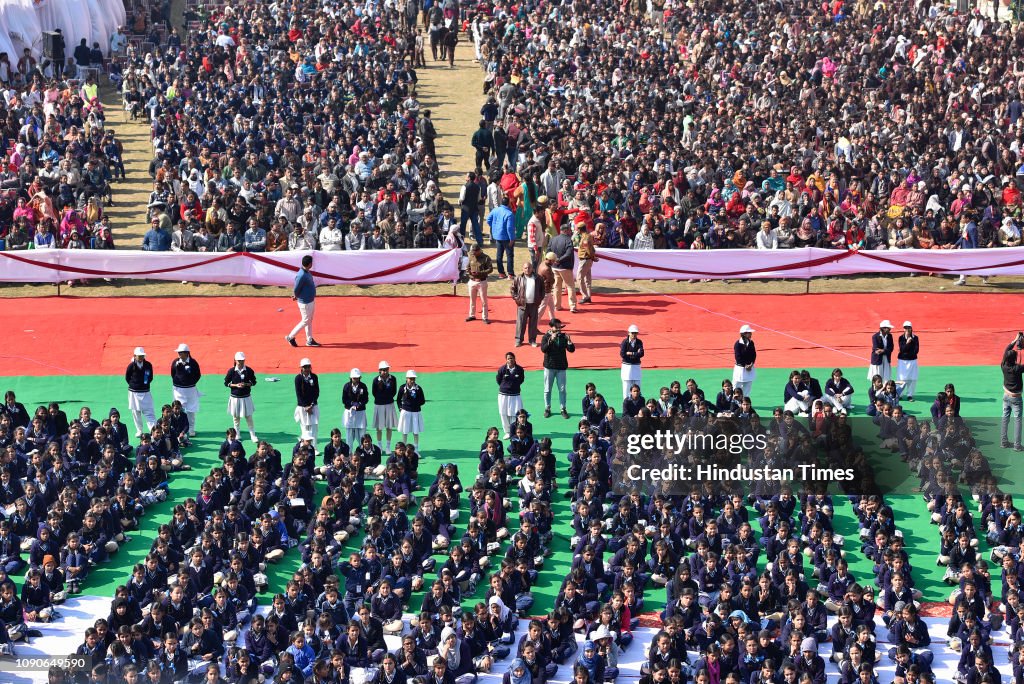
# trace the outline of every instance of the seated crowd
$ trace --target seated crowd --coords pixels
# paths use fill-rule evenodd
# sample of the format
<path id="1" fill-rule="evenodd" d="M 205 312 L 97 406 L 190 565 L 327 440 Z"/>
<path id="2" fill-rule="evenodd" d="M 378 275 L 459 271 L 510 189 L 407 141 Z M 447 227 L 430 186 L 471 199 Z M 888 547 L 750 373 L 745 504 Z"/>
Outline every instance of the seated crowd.
<path id="1" fill-rule="evenodd" d="M 797 492 L 765 482 L 719 489 L 711 484 L 675 492 L 670 482 L 641 483 L 615 476 L 626 459 L 626 435 L 647 419 L 678 432 L 761 435 L 764 446 L 746 453 L 751 466 L 866 464 L 846 412 L 813 393 L 806 421 L 780 406 L 766 422 L 726 384 L 713 404 L 693 379 L 661 388 L 658 400 L 645 401 L 637 386 L 618 414 L 589 383 L 565 474 L 549 437 L 535 437 L 527 412 L 520 412 L 506 441 L 491 427 L 481 447 L 477 471 L 465 487 L 456 464 L 440 463 L 428 488 L 417 485 L 422 464 L 413 446 L 401 443 L 385 454 L 366 433 L 354 450 L 336 428 L 322 449 L 300 439 L 287 459 L 265 440 L 250 455 L 230 428 L 220 450 L 221 461 L 160 529 L 150 551 L 116 589 L 109 614 L 87 630 L 78 653 L 90 658 L 89 682 L 341 682 L 471 684 L 481 672 L 503 673 L 507 684 L 542 684 L 568 663 L 578 684 L 613 682 L 651 592 L 665 596 L 641 682 L 824 683 L 830 659 L 844 684 L 880 682 L 876 667 L 885 659 L 894 664 L 896 684 L 935 682 L 931 667 L 937 647 L 921 619 L 909 554 L 892 507 L 878 493 L 846 494 L 860 526 L 855 540 L 834 533 L 834 496 L 807 485 Z M 133 453 L 116 411 L 100 426 L 86 409 L 69 425 L 56 405 L 30 416 L 9 392 L 0 429 L 6 445 L 0 487 L 11 513 L 0 525 L 0 644 L 31 637 L 38 623 L 59 618 L 56 607 L 136 524 L 146 504 L 164 497 L 168 471 L 183 466 L 180 449 L 189 427 L 179 408 L 171 405 Z M 1010 496 L 1002 493 L 966 422 L 959 418 L 960 399 L 950 385 L 932 407 L 933 422 L 902 416 L 898 397 L 875 393 L 879 449 L 897 454 L 919 478 L 922 503 L 937 526 L 937 560 L 952 585 L 948 648 L 959 654 L 958 674 L 965 683 L 1000 682 L 1010 663 L 993 663 L 992 640 L 1012 638 L 1015 677 L 1024 633 L 1020 596 L 1024 526 Z M 549 612 L 518 630 L 518 619 L 530 613 L 539 572 L 560 543 L 550 505 L 561 490 L 572 506 L 571 560 Z M 271 596 L 268 568 L 294 547 L 303 563 Z M 729 455 L 694 443 L 678 456 L 684 463 L 725 462 Z M 998 588 L 982 555 L 979 528 L 1003 572 Z M 870 558 L 873 576 L 853 577 L 847 553 Z M 28 569 L 19 597 L 9 575 Z M 74 510 L 85 522 L 77 533 L 66 525 Z M 820 386 L 811 376 L 801 387 Z"/>
<path id="2" fill-rule="evenodd" d="M 489 209 L 511 194 L 522 231 L 542 196 L 550 200 L 544 215 L 574 211 L 600 246 L 641 249 L 694 249 L 822 247 L 840 249 L 957 249 L 1021 245 L 1024 171 L 1020 138 L 1024 123 L 1021 89 L 1024 64 L 1018 57 L 1024 38 L 1020 23 L 994 22 L 977 12 L 958 14 L 950 3 L 917 2 L 869 3 L 770 2 L 642 0 L 561 5 L 555 10 L 498 0 L 493 13 L 476 15 L 471 26 L 477 57 L 487 77 L 480 132 L 474 136 L 478 168 L 490 166 Z"/>

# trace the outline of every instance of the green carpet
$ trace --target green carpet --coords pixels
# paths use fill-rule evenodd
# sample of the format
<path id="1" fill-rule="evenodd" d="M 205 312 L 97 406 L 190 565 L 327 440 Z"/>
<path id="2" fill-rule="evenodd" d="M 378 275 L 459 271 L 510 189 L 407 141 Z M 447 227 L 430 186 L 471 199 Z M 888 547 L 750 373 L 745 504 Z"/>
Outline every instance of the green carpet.
<path id="1" fill-rule="evenodd" d="M 476 472 L 478 450 L 487 428 L 498 423 L 494 374 L 488 373 L 422 373 L 419 379 L 427 398 L 420 483 L 425 489 L 432 480 L 438 464 L 450 461 L 459 464 L 464 486 L 471 485 Z M 199 387 L 207 393 L 199 417 L 200 436 L 186 455 L 194 470 L 174 474 L 170 480 L 171 495 L 167 501 L 148 510 L 141 530 L 107 563 L 93 570 L 85 587 L 86 593 L 111 597 L 114 587 L 128 579 L 131 567 L 146 555 L 159 524 L 168 520 L 173 505 L 197 493 L 200 481 L 218 461 L 217 449 L 230 422 L 226 413 L 227 391 L 212 376 Z M 1008 492 L 1019 492 L 1021 479 L 1012 474 L 1011 452 L 991 447 L 998 444 L 998 370 L 989 367 L 923 368 L 917 402 L 905 405 L 910 413 L 928 417 L 929 401 L 946 381 L 954 380 L 963 399 L 962 414 L 975 424 L 979 441 Z M 31 411 L 38 404 L 57 400 L 71 418 L 82 405 L 89 405 L 98 419 L 116 405 L 129 422 L 123 377 L 86 376 L 82 377 L 8 377 L 5 383 Z M 524 403 L 531 412 L 536 437 L 551 435 L 559 462 L 559 485 L 566 487 L 565 457 L 578 421 L 584 381 L 594 381 L 613 406 L 620 406 L 619 370 L 569 371 L 568 406 L 572 419 L 542 418 L 542 374 L 530 371 L 524 390 Z M 916 586 L 924 591 L 926 601 L 944 601 L 949 589 L 941 583 L 942 569 L 934 566 L 939 531 L 930 522 L 920 496 L 890 496 L 890 500 L 909 546 Z M 257 433 L 277 446 L 287 458 L 298 432 L 292 417 L 294 397 L 290 375 L 273 384 L 261 377 L 254 394 Z M 559 490 L 553 507 L 556 521 L 554 555 L 547 560 L 536 587 L 533 614 L 548 611 L 571 561 L 568 543 L 571 516 L 568 503 Z M 848 558 L 853 575 L 866 584 L 872 581 L 871 565 L 860 553 L 856 538 L 856 521 L 846 500 L 836 497 L 836 532 L 848 536 Z M 658 386 L 693 377 L 712 399 L 726 371 L 644 370 L 644 384 L 650 396 Z M 780 402 L 789 369 L 760 369 L 753 395 L 755 405 L 764 417 Z M 867 425 L 858 428 L 880 480 L 892 484 L 913 478 L 897 457 L 870 448 L 877 442 Z M 340 389 L 346 378 L 339 374 L 322 374 L 321 439 L 340 421 Z M 296 549 L 269 572 L 272 590 L 280 591 L 300 562 Z M 857 405 L 863 408 L 867 384 L 859 367 L 848 371 L 855 384 Z M 169 379 L 160 376 L 152 387 L 157 406 L 170 398 Z M 664 605 L 663 591 L 648 589 L 645 607 L 656 611 Z M 824 380 L 831 369 L 812 369 L 814 376 Z M 486 586 L 482 585 L 467 602 L 481 600 Z M 419 597 L 410 606 L 417 610 Z M 465 515 L 458 530 L 464 530 Z"/>

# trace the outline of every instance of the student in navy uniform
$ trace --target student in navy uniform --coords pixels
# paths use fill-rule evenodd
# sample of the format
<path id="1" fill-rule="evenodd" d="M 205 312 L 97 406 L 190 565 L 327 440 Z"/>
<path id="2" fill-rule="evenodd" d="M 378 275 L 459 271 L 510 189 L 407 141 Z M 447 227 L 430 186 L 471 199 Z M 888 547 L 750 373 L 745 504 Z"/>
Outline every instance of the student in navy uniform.
<path id="1" fill-rule="evenodd" d="M 891 379 L 891 357 L 894 347 L 894 342 L 890 333 L 892 325 L 886 318 L 879 325 L 879 332 L 872 335 L 872 347 L 867 378 L 870 382 L 875 375 L 881 375 L 884 384 Z"/>
<path id="2" fill-rule="evenodd" d="M 238 433 L 241 418 L 245 418 L 250 434 L 250 438 L 253 443 L 258 443 L 258 439 L 255 433 L 254 421 L 253 417 L 254 407 L 251 397 L 251 389 L 257 382 L 255 372 L 245 364 L 246 357 L 244 353 L 240 351 L 234 355 L 235 365 L 225 374 L 224 385 L 230 388 L 230 394 L 228 412 L 232 418 L 236 434 Z"/>
<path id="3" fill-rule="evenodd" d="M 132 360 L 125 371 L 125 379 L 129 388 L 129 405 L 136 427 L 136 437 L 140 437 L 143 432 L 143 424 L 147 428 L 144 430 L 148 433 L 156 422 L 153 400 L 150 390 L 150 386 L 154 376 L 152 364 L 145 359 L 145 350 L 141 347 L 135 347 Z"/>
<path id="4" fill-rule="evenodd" d="M 295 376 L 294 383 L 297 405 L 293 416 L 300 427 L 300 441 L 311 440 L 315 451 L 317 447 L 319 413 L 318 400 L 320 392 L 318 380 L 318 376 L 312 372 L 310 359 L 304 357 L 300 362 L 300 373 Z"/>
<path id="5" fill-rule="evenodd" d="M 743 325 L 740 330 L 740 338 L 734 344 L 734 357 L 735 363 L 732 381 L 734 388 L 742 390 L 743 397 L 749 397 L 753 383 L 756 378 L 756 348 L 752 338 L 754 331 L 749 325 Z"/>
<path id="6" fill-rule="evenodd" d="M 378 445 L 382 440 L 382 431 L 386 434 L 385 452 L 390 454 L 392 434 L 398 423 L 395 405 L 395 399 L 397 392 L 397 381 L 394 376 L 390 374 L 390 367 L 387 361 L 382 360 L 378 366 L 378 375 L 371 384 L 371 391 L 374 401 L 373 425 L 376 431 L 376 437 Z"/>
<path id="7" fill-rule="evenodd" d="M 10 419 L 12 432 L 16 427 L 28 427 L 30 423 L 30 417 L 25 407 L 22 403 L 16 401 L 16 396 L 14 391 L 8 390 L 5 394 L 5 403 L 0 409 L 0 413 L 5 415 Z"/>
<path id="8" fill-rule="evenodd" d="M 201 372 L 199 364 L 190 354 L 190 347 L 182 342 L 175 350 L 179 357 L 172 362 L 170 371 L 172 383 L 174 399 L 181 402 L 184 411 L 188 419 L 188 435 L 193 438 L 196 434 L 195 426 L 196 416 L 199 409 L 199 393 L 196 386 L 201 377 Z"/>
<path id="9" fill-rule="evenodd" d="M 506 363 L 499 368 L 496 375 L 496 380 L 499 389 L 498 396 L 498 403 L 499 413 L 503 430 L 503 439 L 509 440 L 512 426 L 518 413 L 523 407 L 521 395 L 521 387 L 525 380 L 525 371 L 516 361 L 515 353 L 507 352 L 505 356 Z"/>
<path id="10" fill-rule="evenodd" d="M 641 386 L 641 360 L 644 355 L 644 344 L 638 337 L 639 329 L 637 325 L 629 325 L 627 337 L 620 344 L 621 371 L 620 375 L 623 385 L 623 395 L 624 401 L 630 397 L 632 386 Z"/>
<path id="11" fill-rule="evenodd" d="M 910 320 L 903 323 L 904 333 L 898 340 L 897 383 L 903 386 L 902 393 L 908 402 L 912 402 L 918 376 L 918 364 L 917 359 L 919 352 L 919 337 L 914 333 Z"/>
<path id="12" fill-rule="evenodd" d="M 342 418 L 343 425 L 346 429 L 348 443 L 354 447 L 360 444 L 362 435 L 366 432 L 367 427 L 365 411 L 369 398 L 369 393 L 366 386 L 361 380 L 361 371 L 357 368 L 353 368 L 350 372 L 350 382 L 344 385 L 342 399 L 344 410 Z"/>
<path id="13" fill-rule="evenodd" d="M 408 370 L 406 374 L 406 384 L 399 388 L 397 395 L 397 401 L 400 412 L 399 416 L 398 429 L 403 436 L 403 441 L 408 442 L 408 433 L 413 433 L 413 442 L 418 452 L 419 448 L 419 436 L 423 429 L 422 407 L 426 401 L 422 389 L 416 382 L 417 375 L 415 370 Z"/>

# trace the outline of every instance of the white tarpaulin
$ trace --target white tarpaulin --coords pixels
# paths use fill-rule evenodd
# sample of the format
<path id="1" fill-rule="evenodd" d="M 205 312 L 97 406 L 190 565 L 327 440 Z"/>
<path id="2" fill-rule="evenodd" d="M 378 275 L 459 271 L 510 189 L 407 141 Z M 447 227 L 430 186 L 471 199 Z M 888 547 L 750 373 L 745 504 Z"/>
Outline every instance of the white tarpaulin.
<path id="1" fill-rule="evenodd" d="M 65 58 L 71 57 L 75 48 L 84 37 L 90 49 L 97 42 L 104 54 L 109 54 L 110 38 L 117 28 L 126 23 L 126 11 L 122 0 L 0 0 L 0 52 L 7 52 L 13 67 L 27 46 L 37 60 L 41 57 L 43 48 L 42 32 L 60 29 L 63 35 L 65 44 Z"/>
<path id="2" fill-rule="evenodd" d="M 441 250 L 423 249 L 347 252 L 199 253 L 54 249 L 0 252 L 0 282 L 48 283 L 99 278 L 145 280 L 157 280 L 290 286 L 303 256 L 308 253 L 315 257 L 312 272 L 318 285 L 345 284 L 375 284 L 454 281 L 458 278 L 461 249 Z"/>

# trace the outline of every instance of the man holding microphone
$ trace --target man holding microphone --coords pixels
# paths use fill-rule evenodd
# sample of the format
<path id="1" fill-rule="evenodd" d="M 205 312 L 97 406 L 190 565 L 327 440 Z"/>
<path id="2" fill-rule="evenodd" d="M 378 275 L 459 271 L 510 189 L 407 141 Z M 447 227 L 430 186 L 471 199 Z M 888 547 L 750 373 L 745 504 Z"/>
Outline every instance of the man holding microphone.
<path id="1" fill-rule="evenodd" d="M 1019 333 L 1006 348 L 1000 365 L 1003 375 L 1003 407 L 1001 427 L 1001 448 L 1010 448 L 1011 444 L 1008 439 L 1008 429 L 1011 416 L 1014 424 L 1013 428 L 1014 432 L 1013 450 L 1019 452 L 1024 451 L 1021 441 L 1022 426 L 1021 422 L 1022 400 L 1024 366 L 1019 363 L 1018 353 L 1024 349 L 1024 333 Z"/>
<path id="2" fill-rule="evenodd" d="M 557 383 L 562 417 L 568 420 L 569 416 L 566 406 L 566 375 L 568 366 L 567 353 L 575 352 L 575 347 L 569 336 L 563 332 L 563 324 L 557 319 L 551 319 L 550 328 L 541 341 L 541 350 L 544 354 L 543 364 L 544 370 L 544 401 L 545 405 L 544 418 L 551 417 L 551 394 L 552 386 Z"/>

